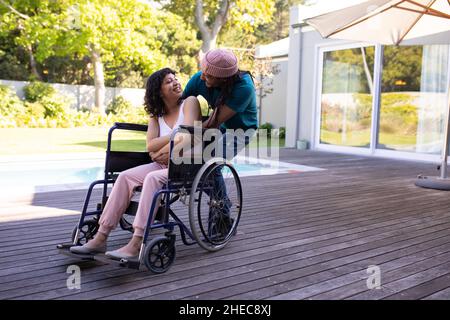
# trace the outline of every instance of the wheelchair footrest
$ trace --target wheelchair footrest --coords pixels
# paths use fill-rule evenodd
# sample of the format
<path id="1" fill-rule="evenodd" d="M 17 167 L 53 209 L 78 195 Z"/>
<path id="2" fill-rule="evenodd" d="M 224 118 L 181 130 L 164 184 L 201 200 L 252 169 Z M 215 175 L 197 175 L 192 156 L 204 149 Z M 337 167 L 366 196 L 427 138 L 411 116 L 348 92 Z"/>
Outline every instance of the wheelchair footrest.
<path id="1" fill-rule="evenodd" d="M 122 259 L 120 260 L 116 260 L 109 257 L 104 254 L 97 254 L 94 259 L 101 262 L 111 264 L 115 264 L 121 267 L 127 267 L 133 269 L 139 270 L 140 266 L 140 263 L 138 259 L 134 259 L 126 260 Z"/>
<path id="2" fill-rule="evenodd" d="M 57 248 L 59 252 L 60 253 L 73 258 L 76 259 L 86 260 L 90 260 L 92 261 L 96 259 L 94 259 L 95 255 L 89 254 L 76 254 L 71 252 L 70 249 L 73 246 L 75 246 L 71 243 L 68 243 L 64 244 L 59 244 L 58 243 Z"/>

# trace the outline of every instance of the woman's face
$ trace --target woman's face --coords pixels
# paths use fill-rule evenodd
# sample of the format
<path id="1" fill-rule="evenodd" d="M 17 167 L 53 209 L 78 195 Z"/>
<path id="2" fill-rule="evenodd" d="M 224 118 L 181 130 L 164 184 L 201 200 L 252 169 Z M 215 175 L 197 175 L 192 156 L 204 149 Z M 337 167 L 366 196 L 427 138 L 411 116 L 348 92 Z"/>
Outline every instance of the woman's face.
<path id="1" fill-rule="evenodd" d="M 178 99 L 181 97 L 182 93 L 182 89 L 181 85 L 178 80 L 174 74 L 167 74 L 163 80 L 162 84 L 161 85 L 161 95 L 163 98 L 170 99 Z"/>

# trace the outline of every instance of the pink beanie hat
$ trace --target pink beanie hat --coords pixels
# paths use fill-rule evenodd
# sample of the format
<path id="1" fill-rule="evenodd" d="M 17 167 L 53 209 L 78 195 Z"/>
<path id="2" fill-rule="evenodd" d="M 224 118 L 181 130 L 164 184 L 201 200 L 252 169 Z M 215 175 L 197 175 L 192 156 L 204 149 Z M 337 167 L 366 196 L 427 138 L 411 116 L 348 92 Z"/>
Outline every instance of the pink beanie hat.
<path id="1" fill-rule="evenodd" d="M 227 78 L 232 76 L 238 72 L 238 59 L 232 51 L 224 49 L 212 49 L 205 54 L 201 62 L 201 70 L 214 77 L 219 78 Z"/>

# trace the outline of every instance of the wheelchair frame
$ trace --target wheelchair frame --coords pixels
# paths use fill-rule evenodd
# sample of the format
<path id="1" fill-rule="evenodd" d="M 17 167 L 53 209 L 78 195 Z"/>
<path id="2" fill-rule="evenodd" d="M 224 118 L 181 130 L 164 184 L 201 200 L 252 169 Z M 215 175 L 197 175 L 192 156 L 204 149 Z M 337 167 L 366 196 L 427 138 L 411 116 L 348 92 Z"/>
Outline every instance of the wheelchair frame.
<path id="1" fill-rule="evenodd" d="M 57 245 L 58 250 L 63 254 L 82 260 L 96 260 L 109 263 L 115 263 L 123 267 L 139 269 L 142 264 L 146 265 L 149 270 L 155 273 L 162 273 L 167 271 L 175 260 L 175 243 L 176 237 L 174 230 L 179 226 L 181 239 L 184 244 L 190 246 L 196 244 L 208 251 L 217 251 L 224 247 L 235 233 L 242 210 L 242 187 L 236 171 L 228 160 L 221 158 L 214 158 L 200 164 L 189 165 L 190 172 L 181 172 L 172 162 L 172 153 L 174 146 L 174 138 L 179 129 L 174 130 L 171 134 L 168 173 L 169 177 L 165 187 L 154 194 L 141 247 L 137 259 L 128 259 L 114 260 L 102 254 L 92 254 L 86 255 L 71 253 L 70 247 L 82 244 L 82 240 L 88 241 L 94 237 L 99 227 L 98 222 L 107 200 L 107 189 L 109 184 L 114 184 L 117 177 L 116 173 L 140 165 L 151 162 L 148 152 L 133 152 L 111 151 L 112 137 L 113 131 L 117 129 L 136 131 L 147 131 L 149 126 L 129 123 L 116 123 L 109 129 L 105 162 L 104 179 L 94 181 L 89 186 L 79 221 L 72 233 L 72 242 Z M 223 164 L 230 169 L 235 180 L 239 198 L 237 218 L 233 221 L 227 235 L 219 242 L 214 242 L 206 236 L 202 226 L 201 228 L 205 241 L 201 239 L 196 227 L 193 209 L 195 205 L 195 193 L 203 175 L 216 169 Z M 170 205 L 182 198 L 183 203 L 189 194 L 189 229 L 171 209 Z M 90 200 L 94 187 L 103 183 L 102 200 L 94 211 L 88 211 Z M 152 265 L 151 260 L 152 251 L 154 247 L 158 247 L 161 266 Z M 148 243 L 151 230 L 162 228 L 167 230 L 164 236 L 157 236 Z M 131 224 L 122 216 L 120 223 L 121 229 L 133 232 Z M 131 202 L 124 214 L 134 215 L 137 207 L 135 203 Z M 183 175 L 183 182 L 174 178 L 172 172 Z M 161 202 L 158 212 L 154 213 L 157 202 L 161 196 Z M 193 133 L 193 127 L 181 126 L 179 127 Z M 195 177 L 192 181 L 186 176 L 195 172 Z M 156 223 L 151 224 L 159 219 L 153 219 L 154 214 L 163 219 Z M 90 216 L 96 216 L 91 220 L 85 220 Z M 165 265 L 162 258 L 168 258 Z M 123 156 L 129 157 L 124 161 Z M 82 230 L 87 226 L 87 231 Z"/>

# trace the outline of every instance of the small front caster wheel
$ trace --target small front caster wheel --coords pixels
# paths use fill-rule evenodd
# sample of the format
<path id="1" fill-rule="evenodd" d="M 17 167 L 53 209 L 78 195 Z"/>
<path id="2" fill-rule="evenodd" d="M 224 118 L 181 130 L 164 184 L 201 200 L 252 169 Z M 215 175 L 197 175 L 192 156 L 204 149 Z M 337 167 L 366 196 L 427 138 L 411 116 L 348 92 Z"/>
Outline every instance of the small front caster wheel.
<path id="1" fill-rule="evenodd" d="M 176 253 L 175 246 L 175 239 L 171 239 L 165 236 L 160 236 L 151 240 L 146 246 L 144 257 L 144 262 L 147 268 L 154 273 L 160 274 L 166 272 L 174 262 Z"/>
<path id="2" fill-rule="evenodd" d="M 81 227 L 76 244 L 79 245 L 83 245 L 89 241 L 89 240 L 93 239 L 98 230 L 99 226 L 96 220 L 86 220 L 88 221 L 84 221 Z M 72 243 L 74 243 L 76 239 L 75 238 L 78 227 L 78 225 L 76 225 L 73 230 L 72 233 Z"/>

